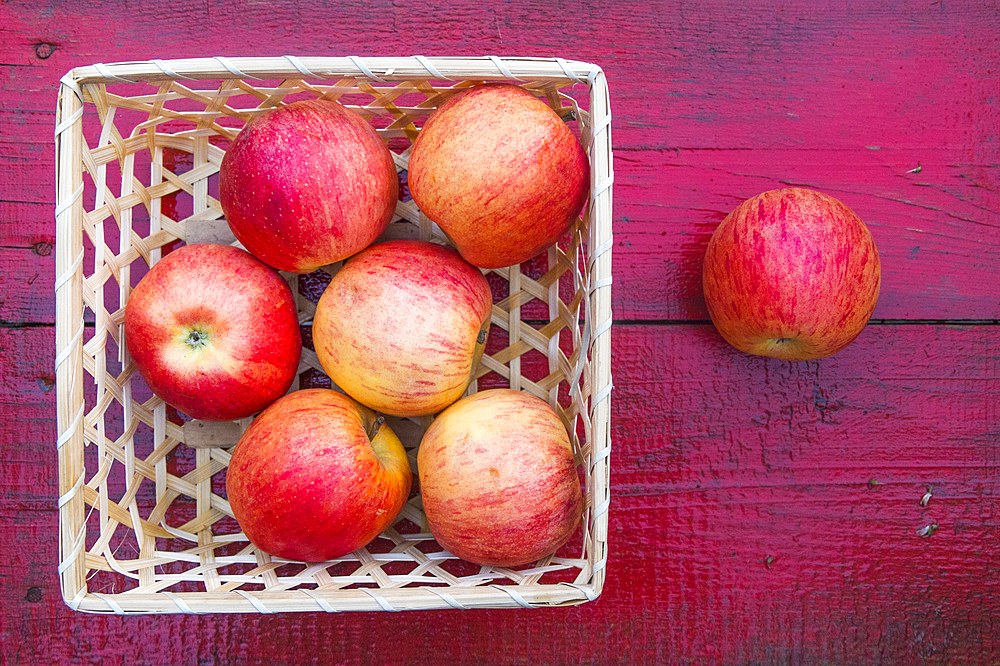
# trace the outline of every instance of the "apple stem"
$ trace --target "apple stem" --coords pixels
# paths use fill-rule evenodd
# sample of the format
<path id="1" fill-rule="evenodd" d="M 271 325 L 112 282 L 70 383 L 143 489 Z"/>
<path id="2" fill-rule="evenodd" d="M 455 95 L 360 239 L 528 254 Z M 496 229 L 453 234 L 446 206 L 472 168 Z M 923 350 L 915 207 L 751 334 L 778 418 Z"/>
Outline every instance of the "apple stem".
<path id="1" fill-rule="evenodd" d="M 382 426 L 386 422 L 384 416 L 378 415 L 368 432 L 368 436 L 369 440 L 373 440 L 378 433 Z"/>

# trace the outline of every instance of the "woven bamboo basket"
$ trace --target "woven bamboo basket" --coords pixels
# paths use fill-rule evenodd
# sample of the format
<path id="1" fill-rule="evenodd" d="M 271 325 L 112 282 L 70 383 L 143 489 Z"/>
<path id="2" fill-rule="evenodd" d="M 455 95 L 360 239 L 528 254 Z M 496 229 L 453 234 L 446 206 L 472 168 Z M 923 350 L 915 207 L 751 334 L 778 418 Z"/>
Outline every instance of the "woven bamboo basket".
<path id="1" fill-rule="evenodd" d="M 66 603 L 75 610 L 98 613 L 331 612 L 562 606 L 596 600 L 606 573 L 609 494 L 612 163 L 608 87 L 602 71 L 594 65 L 557 59 L 484 58 L 285 58 L 213 58 L 105 64 L 74 69 L 61 80 L 55 138 L 57 156 L 56 347 L 61 590 Z M 335 561 L 315 563 L 285 561 L 255 549 L 238 527 L 225 497 L 225 473 L 231 449 L 250 420 L 216 425 L 190 421 L 153 396 L 135 369 L 122 339 L 123 313 L 130 292 L 149 267 L 177 244 L 208 241 L 232 243 L 217 196 L 217 174 L 225 148 L 246 121 L 267 108 L 305 98 L 334 98 L 368 119 L 389 144 L 399 171 L 405 173 L 410 147 L 427 115 L 451 94 L 478 82 L 500 80 L 521 85 L 549 103 L 578 133 L 591 161 L 592 192 L 588 205 L 566 237 L 539 259 L 486 273 L 494 290 L 491 341 L 469 392 L 502 385 L 541 397 L 555 408 L 571 436 L 585 493 L 585 510 L 577 535 L 557 553 L 529 566 L 508 569 L 471 565 L 443 550 L 426 529 L 418 493 L 411 498 L 397 521 L 370 545 Z M 446 236 L 403 195 L 387 235 L 448 243 Z M 286 275 L 296 295 L 306 342 L 315 303 L 333 265 L 309 276 Z M 430 418 L 391 421 L 415 464 L 417 446 Z M 294 389 L 323 384 L 325 377 L 314 353 L 306 347 Z"/>

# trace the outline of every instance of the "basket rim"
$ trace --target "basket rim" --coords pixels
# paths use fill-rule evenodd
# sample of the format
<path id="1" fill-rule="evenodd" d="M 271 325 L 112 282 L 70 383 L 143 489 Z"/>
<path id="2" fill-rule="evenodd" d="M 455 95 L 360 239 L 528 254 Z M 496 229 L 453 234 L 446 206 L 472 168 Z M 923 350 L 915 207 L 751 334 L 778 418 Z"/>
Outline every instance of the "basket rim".
<path id="1" fill-rule="evenodd" d="M 532 609 L 577 606 L 597 599 L 602 592 L 597 585 L 562 582 L 554 584 L 512 585 L 494 585 L 470 587 L 426 586 L 402 588 L 295 589 L 251 592 L 240 590 L 222 593 L 205 592 L 107 593 L 87 592 L 65 602 L 74 610 L 88 613 L 126 615 L 169 614 L 214 614 L 314 612 L 440 610 Z"/>
<path id="2" fill-rule="evenodd" d="M 611 439 L 610 432 L 610 335 L 612 324 L 610 302 L 612 229 L 611 199 L 613 180 L 610 103 L 605 73 L 595 64 L 554 58 L 478 56 L 474 57 L 299 57 L 229 58 L 219 57 L 95 64 L 70 70 L 61 80 L 56 121 L 56 352 L 60 538 L 60 581 L 64 602 L 76 611 L 117 614 L 317 611 L 548 607 L 574 605 L 596 600 L 602 592 L 606 573 Z M 83 387 L 80 290 L 84 275 L 81 253 L 74 252 L 71 240 L 82 215 L 82 175 L 79 158 L 82 146 L 83 84 L 101 84 L 230 79 L 304 78 L 316 79 L 357 79 L 371 82 L 419 80 L 581 83 L 589 86 L 591 122 L 591 185 L 587 259 L 593 281 L 585 298 L 589 304 L 584 345 L 590 348 L 593 382 L 589 407 L 593 424 L 591 469 L 597 482 L 592 497 L 594 551 L 588 583 L 539 583 L 438 588 L 434 587 L 264 590 L 255 592 L 217 593 L 127 592 L 112 594 L 89 592 L 85 580 L 78 586 L 86 524 L 78 534 L 69 529 L 69 518 L 82 504 L 85 471 L 70 458 L 83 450 Z"/>
<path id="3" fill-rule="evenodd" d="M 597 64 L 555 57 L 475 56 L 426 56 L 418 55 L 402 57 L 314 56 L 285 55 L 278 57 L 212 57 L 97 63 L 72 69 L 64 76 L 64 83 L 126 83 L 167 81 L 180 79 L 209 80 L 248 78 L 310 77 L 316 79 L 356 78 L 371 81 L 401 81 L 417 79 L 444 80 L 480 79 L 485 80 L 558 79 L 591 85 L 604 72 Z"/>

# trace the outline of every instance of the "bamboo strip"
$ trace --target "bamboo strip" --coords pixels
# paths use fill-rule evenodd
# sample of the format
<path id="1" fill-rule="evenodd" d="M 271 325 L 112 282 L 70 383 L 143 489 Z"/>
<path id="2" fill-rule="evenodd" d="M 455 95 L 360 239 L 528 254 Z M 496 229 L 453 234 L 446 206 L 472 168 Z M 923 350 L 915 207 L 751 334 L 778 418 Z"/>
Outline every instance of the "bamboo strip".
<path id="1" fill-rule="evenodd" d="M 196 79 L 223 79 L 255 77 L 261 79 L 283 79 L 304 74 L 296 65 L 296 60 L 317 79 L 368 78 L 355 60 L 341 57 L 305 57 L 291 59 L 287 56 L 263 58 L 228 58 L 235 72 L 217 58 L 197 58 L 172 60 L 169 73 L 153 62 L 119 63 L 81 67 L 71 71 L 71 76 L 81 84 L 97 82 L 165 81 L 185 77 Z M 381 78 L 396 81 L 421 80 L 456 80 L 511 80 L 488 58 L 427 58 L 416 57 L 381 57 L 358 59 L 366 68 Z M 549 58 L 503 58 L 506 68 L 514 77 L 539 82 L 558 81 L 575 78 L 581 83 L 596 77 L 598 69 L 595 65 L 574 61 L 559 62 Z"/>
<path id="2" fill-rule="evenodd" d="M 77 336 L 83 325 L 82 271 L 80 262 L 83 256 L 81 219 L 83 215 L 82 186 L 83 145 L 82 118 L 83 108 L 78 86 L 64 82 L 60 89 L 57 112 L 56 146 L 57 150 L 56 267 L 56 361 L 59 486 L 60 498 L 59 564 L 60 580 L 64 600 L 70 601 L 86 588 L 86 565 L 83 539 L 85 503 L 79 480 L 84 479 L 83 430 L 81 417 L 83 413 L 83 386 L 82 337 Z"/>

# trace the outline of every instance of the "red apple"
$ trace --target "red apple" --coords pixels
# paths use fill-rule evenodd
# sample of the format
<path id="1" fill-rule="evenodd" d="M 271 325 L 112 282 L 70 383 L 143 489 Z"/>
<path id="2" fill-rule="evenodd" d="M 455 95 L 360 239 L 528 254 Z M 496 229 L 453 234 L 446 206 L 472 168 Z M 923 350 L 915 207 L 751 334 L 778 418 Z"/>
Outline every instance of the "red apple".
<path id="1" fill-rule="evenodd" d="M 318 303 L 313 324 L 313 340 L 320 363 L 335 384 L 358 401 L 378 411 L 395 416 L 414 416 L 435 413 L 462 397 L 480 360 L 488 333 L 492 306 L 492 292 L 482 272 L 462 259 L 454 249 L 428 242 L 401 240 L 374 244 L 346 262 L 324 291 Z"/>
<path id="2" fill-rule="evenodd" d="M 284 394 L 290 388 L 298 368 L 301 351 L 301 339 L 295 303 L 290 288 L 277 272 L 240 248 L 212 243 L 183 246 L 167 254 L 149 270 L 129 296 L 124 316 L 126 346 L 140 374 L 156 395 L 194 419 L 217 421 L 233 420 L 253 415 Z"/>
<path id="3" fill-rule="evenodd" d="M 219 186 L 222 209 L 236 238 L 254 255 L 279 270 L 304 273 L 343 259 L 363 249 L 381 235 L 392 218 L 398 198 L 398 177 L 390 151 L 371 125 L 359 115 L 332 101 L 308 100 L 279 107 L 249 121 L 233 141 L 221 164 Z"/>
<path id="4" fill-rule="evenodd" d="M 452 240 L 464 258 L 478 267 L 495 268 L 518 264 L 536 256 L 555 243 L 579 215 L 589 193 L 590 176 L 588 159 L 581 145 L 561 118 L 544 102 L 520 87 L 502 83 L 476 86 L 449 99 L 428 118 L 413 145 L 408 166 L 408 184 L 414 201 Z"/>
<path id="5" fill-rule="evenodd" d="M 253 544 L 269 554 L 288 559 L 313 562 L 337 558 L 367 545 L 393 522 L 408 499 L 412 478 L 407 455 L 397 436 L 375 414 L 339 392 L 328 389 L 305 389 L 288 394 L 263 411 L 241 437 L 232 455 L 227 472 L 226 493 L 235 518 Z"/>
<path id="6" fill-rule="evenodd" d="M 768 191 L 744 201 L 725 218 L 708 243 L 703 272 L 704 295 L 710 316 L 724 339 L 743 352 L 789 360 L 819 359 L 840 351 L 855 339 L 873 314 L 880 288 L 880 260 L 872 235 L 859 217 L 843 203 L 825 194 L 797 187 Z"/>
<path id="7" fill-rule="evenodd" d="M 529 394 L 508 389 L 492 389 L 465 397 L 441 413 L 427 430 L 419 446 L 417 464 L 423 506 L 432 534 L 443 547 L 460 558 L 480 565 L 513 566 L 530 563 L 555 552 L 572 536 L 580 523 L 583 501 L 571 444 L 562 421 L 546 402 Z"/>

